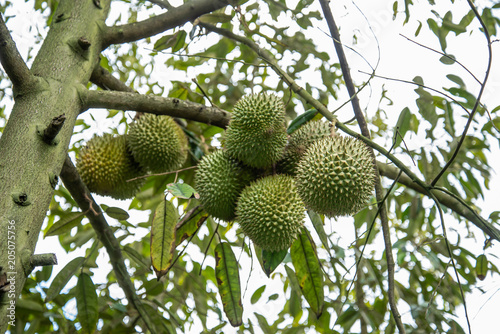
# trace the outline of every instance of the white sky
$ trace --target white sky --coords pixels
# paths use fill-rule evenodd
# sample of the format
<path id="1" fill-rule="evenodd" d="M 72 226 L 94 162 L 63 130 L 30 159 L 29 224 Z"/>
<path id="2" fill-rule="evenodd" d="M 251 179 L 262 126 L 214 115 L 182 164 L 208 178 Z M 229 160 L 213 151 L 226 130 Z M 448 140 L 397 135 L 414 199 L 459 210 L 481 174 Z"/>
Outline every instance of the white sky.
<path id="1" fill-rule="evenodd" d="M 413 20 L 402 28 L 403 13 L 395 23 L 392 19 L 392 1 L 380 1 L 360 0 L 355 3 L 361 8 L 378 40 L 381 52 L 381 59 L 377 74 L 411 81 L 417 75 L 422 76 L 428 86 L 438 89 L 452 85 L 444 76 L 449 73 L 458 73 L 464 80 L 467 76 L 466 71 L 456 72 L 456 65 L 446 66 L 437 61 L 440 56 L 411 43 L 399 35 L 400 33 L 426 45 L 439 50 L 439 44 L 436 37 L 426 31 L 425 21 L 421 34 L 415 38 L 414 33 L 418 23 Z M 485 281 L 477 285 L 487 292 L 483 295 L 478 289 L 467 297 L 469 316 L 471 320 L 473 333 L 490 333 L 494 329 L 500 327 L 500 318 L 497 311 L 500 304 L 500 281 L 498 275 L 494 276 L 488 275 Z M 357 44 L 352 46 L 374 66 L 377 59 L 377 43 L 364 19 L 349 0 L 331 2 L 337 23 L 341 28 L 341 36 L 345 44 L 351 45 L 353 31 L 358 37 Z M 275 319 L 283 304 L 281 282 L 277 280 L 271 281 L 261 271 L 258 263 L 254 263 L 251 282 L 244 300 L 245 316 L 249 316 L 254 311 L 267 315 L 270 320 Z M 384 108 L 390 116 L 391 126 L 395 125 L 400 111 L 407 106 L 416 111 L 414 86 L 377 79 L 373 79 L 371 90 L 366 89 L 360 96 L 362 106 L 367 108 L 367 114 L 373 113 L 376 108 L 382 84 L 388 91 L 395 104 Z M 482 79 L 486 66 L 487 57 L 484 37 L 477 30 L 470 35 L 464 34 L 455 39 L 450 35 L 448 52 L 454 55 L 478 77 Z M 26 60 L 28 48 L 33 44 L 36 31 L 30 31 L 29 26 L 24 24 L 26 16 L 40 22 L 40 16 L 32 12 L 33 4 L 19 2 L 15 10 L 17 17 L 12 19 L 8 23 L 9 28 L 14 30 L 13 37 Z M 483 217 L 488 217 L 492 211 L 498 210 L 498 197 L 497 190 L 500 185 L 499 169 L 500 163 L 500 152 L 498 142 L 491 142 L 492 150 L 489 155 L 490 163 L 496 173 L 491 182 L 491 191 L 485 192 L 485 201 L 476 204 L 481 208 Z M 54 236 L 44 239 L 40 239 L 37 245 L 37 253 L 56 252 L 60 264 L 54 268 L 53 276 L 72 258 L 85 254 L 82 250 L 67 254 L 61 249 L 53 250 L 58 243 Z M 500 96 L 497 92 L 500 87 L 500 78 L 499 63 L 494 63 L 487 88 L 482 100 L 490 110 L 500 104 Z M 346 50 L 347 56 L 355 82 L 359 84 L 368 77 L 357 70 L 371 72 L 364 60 L 354 53 Z M 441 7 L 431 7 L 443 14 L 449 9 L 453 9 L 455 19 L 460 18 L 468 9 L 465 1 L 456 1 L 453 6 L 450 1 L 443 1 Z M 335 59 L 333 45 L 322 31 L 327 31 L 326 24 L 320 23 L 312 33 L 320 41 L 320 45 Z M 94 271 L 93 279 L 96 284 L 106 280 L 108 258 L 104 251 L 99 257 L 100 269 Z M 345 230 L 339 232 L 342 237 L 339 241 L 341 246 L 346 247 L 355 239 L 352 230 L 348 224 L 332 222 L 336 229 L 345 226 Z M 412 19 L 426 18 L 430 9 L 426 1 L 415 1 L 416 5 L 412 9 Z M 265 293 L 257 304 L 251 306 L 249 302 L 253 291 L 265 283 L 269 283 Z M 483 239 L 479 237 L 476 243 L 462 238 L 463 245 L 468 247 L 474 253 L 481 253 Z M 129 202 L 114 201 L 108 198 L 97 200 L 108 205 L 127 207 Z M 131 211 L 131 222 L 147 220 L 146 213 Z M 110 119 L 96 122 L 98 132 L 106 131 L 106 127 L 114 125 Z M 246 284 L 250 266 L 244 265 L 240 274 L 242 287 Z M 341 120 L 351 118 L 352 111 L 349 105 L 338 113 Z M 153 73 L 160 83 L 168 77 L 168 69 Z M 422 144 L 419 138 L 411 137 L 406 143 L 411 147 L 418 147 Z M 273 293 L 280 293 L 278 300 L 265 303 L 266 298 Z M 466 80 L 467 86 L 477 92 L 480 87 L 471 80 Z M 449 219 L 447 223 L 449 229 L 463 229 Z M 497 243 L 487 253 L 500 254 L 500 248 Z M 460 324 L 466 324 L 462 311 L 456 315 Z M 497 55 L 499 51 L 499 43 L 494 43 L 493 48 Z M 347 93 L 343 92 L 340 97 L 340 101 L 347 99 Z M 219 323 L 216 318 L 209 322 L 213 327 Z M 224 327 L 224 333 L 231 333 L 231 326 Z M 405 321 L 410 316 L 401 310 Z M 120 289 L 116 289 L 117 296 L 123 296 Z M 109 219 L 109 224 L 118 224 L 113 219 Z M 198 334 L 199 329 L 195 328 L 190 332 Z M 214 266 L 209 260 L 205 265 Z M 282 265 L 277 271 L 284 272 Z M 315 80 L 312 76 L 304 80 Z M 93 112 L 94 118 L 99 113 Z M 233 250 L 239 255 L 239 250 Z M 70 313 L 71 305 L 67 308 Z"/>

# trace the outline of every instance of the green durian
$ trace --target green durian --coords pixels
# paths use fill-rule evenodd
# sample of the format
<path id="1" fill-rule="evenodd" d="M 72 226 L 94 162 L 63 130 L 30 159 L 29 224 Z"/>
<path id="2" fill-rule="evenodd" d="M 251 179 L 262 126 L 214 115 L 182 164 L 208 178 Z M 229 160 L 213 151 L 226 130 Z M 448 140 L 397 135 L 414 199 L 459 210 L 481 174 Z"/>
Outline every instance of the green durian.
<path id="1" fill-rule="evenodd" d="M 203 157 L 199 163 L 195 176 L 195 187 L 200 196 L 200 200 L 203 205 L 205 210 L 214 217 L 227 221 L 232 221 L 235 217 L 235 209 L 237 199 L 241 192 L 254 178 L 254 172 L 240 162 L 229 156 L 224 150 L 218 150 Z"/>
<path id="2" fill-rule="evenodd" d="M 277 168 L 279 172 L 295 176 L 297 166 L 303 155 L 311 144 L 320 139 L 330 136 L 331 131 L 329 123 L 319 121 L 311 121 L 302 126 L 294 132 L 290 136 L 282 158 L 278 163 Z"/>
<path id="3" fill-rule="evenodd" d="M 224 139 L 224 147 L 230 155 L 249 166 L 257 168 L 266 168 L 271 166 L 277 162 L 280 158 L 286 145 L 287 139 L 285 124 L 285 111 L 283 102 L 277 95 L 269 95 L 261 93 L 242 97 L 234 107 L 231 119 L 226 131 Z"/>
<path id="4" fill-rule="evenodd" d="M 114 136 L 110 134 L 105 134 L 102 136 L 95 136 L 87 142 L 86 146 L 81 149 L 78 156 L 76 167 L 83 181 L 91 192 L 105 196 L 109 196 L 116 199 L 126 199 L 134 197 L 134 196 L 145 182 L 145 179 L 139 179 L 129 182 L 126 181 L 144 174 L 144 172 L 141 168 L 133 159 L 127 146 L 127 141 L 125 135 Z"/>
<path id="5" fill-rule="evenodd" d="M 145 169 L 153 173 L 162 173 L 177 170 L 183 165 L 187 158 L 188 149 L 187 140 L 183 130 L 180 127 L 170 116 L 149 114 L 144 114 L 137 120 L 130 125 L 128 136 L 128 144 L 135 160 Z"/>
<path id="6" fill-rule="evenodd" d="M 367 147 L 362 141 L 349 137 L 335 135 L 317 141 L 310 146 L 299 163 L 297 170 L 296 178 L 298 193 L 303 200 L 307 208 L 330 217 L 353 215 L 363 208 L 373 193 L 375 176 L 375 172 L 372 157 Z"/>
<path id="7" fill-rule="evenodd" d="M 265 177 L 255 181 L 243 190 L 238 201 L 236 209 L 236 220 L 240 225 L 243 231 L 257 246 L 265 250 L 273 252 L 288 249 L 299 234 L 305 218 L 305 208 L 303 203 L 297 192 L 294 180 L 291 176 L 280 174 Z"/>

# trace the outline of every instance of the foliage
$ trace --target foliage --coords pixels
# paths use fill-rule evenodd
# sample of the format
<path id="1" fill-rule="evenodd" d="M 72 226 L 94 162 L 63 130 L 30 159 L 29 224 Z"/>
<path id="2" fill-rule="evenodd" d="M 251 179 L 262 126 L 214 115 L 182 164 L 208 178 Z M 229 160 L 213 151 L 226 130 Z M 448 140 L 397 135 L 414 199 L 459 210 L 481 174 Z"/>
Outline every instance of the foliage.
<path id="1" fill-rule="evenodd" d="M 331 220 L 310 211 L 306 230 L 286 254 L 271 254 L 255 248 L 244 238 L 238 225 L 214 220 L 199 205 L 194 183 L 195 166 L 202 157 L 220 146 L 222 129 L 209 124 L 180 120 L 190 146 L 188 161 L 179 172 L 149 177 L 134 199 L 123 205 L 124 211 L 104 197 L 102 207 L 120 246 L 138 296 L 144 302 L 159 332 L 178 333 L 196 332 L 213 333 L 230 332 L 232 323 L 239 333 L 352 333 L 356 332 L 393 333 L 395 327 L 388 303 L 386 257 L 380 246 L 382 237 L 375 198 L 351 220 Z M 247 93 L 276 92 L 286 102 L 286 116 L 292 132 L 307 120 L 319 117 L 307 101 L 295 94 L 264 60 L 247 45 L 210 32 L 199 23 L 212 24 L 254 41 L 273 56 L 280 67 L 331 111 L 339 107 L 345 83 L 332 46 L 319 45 L 314 35 L 321 34 L 322 14 L 315 1 L 251 1 L 201 16 L 198 21 L 175 28 L 163 34 L 128 44 L 110 46 L 102 55 L 101 66 L 140 93 L 171 97 L 201 103 L 208 102 L 228 111 Z M 438 207 L 426 195 L 398 183 L 387 196 L 391 232 L 396 239 L 393 245 L 397 269 L 395 286 L 399 305 L 408 311 L 403 318 L 407 333 L 462 333 L 466 331 L 456 320 L 463 302 L 460 290 L 467 294 L 478 287 L 478 280 L 498 274 L 491 242 L 487 241 L 481 251 L 469 249 L 464 239 L 480 244 L 486 239 L 470 222 L 452 210 L 446 210 L 446 226 L 466 226 L 467 235 L 456 231 L 448 234 L 453 262 L 443 233 Z M 117 274 L 111 270 L 104 281 L 95 278 L 102 270 L 98 264 L 103 245 L 67 189 L 58 184 L 43 229 L 43 237 L 56 236 L 62 248 L 69 254 L 84 249 L 84 255 L 62 265 L 56 276 L 50 266 L 35 271 L 25 284 L 18 306 L 18 324 L 11 333 L 92 332 L 97 325 L 101 333 L 123 333 L 146 332 L 145 324 L 137 312 L 116 290 Z M 415 99 L 402 110 L 400 120 L 394 123 L 387 114 L 398 92 L 381 91 L 379 105 L 366 111 L 373 136 L 392 151 L 399 158 L 415 162 L 419 177 L 429 184 L 452 155 L 477 97 L 459 67 L 451 67 L 460 56 L 447 53 L 449 42 L 459 35 L 479 30 L 473 11 L 456 15 L 453 9 L 444 12 L 431 1 L 427 17 L 415 17 L 413 1 L 394 1 L 394 20 L 401 24 L 416 24 L 415 36 L 431 31 L 441 47 L 443 67 L 451 66 L 444 87 L 439 92 L 426 88 L 427 78 L 413 77 Z M 500 137 L 500 108 L 480 104 L 461 149 L 446 173 L 436 185 L 461 198 L 464 203 L 480 212 L 477 205 L 491 187 L 492 169 L 487 153 Z M 161 10 L 148 1 L 133 0 L 114 3 L 107 25 L 132 22 L 156 15 Z M 90 111 L 77 121 L 70 151 L 73 157 L 78 154 L 85 138 L 90 138 L 102 111 Z M 123 134 L 133 118 L 129 113 L 107 109 L 106 118 L 114 127 L 99 130 Z M 481 16 L 490 34 L 495 37 L 500 23 L 496 5 L 484 1 Z M 59 1 L 37 0 L 29 2 L 49 25 Z M 339 224 L 351 224 L 355 237 L 349 245 L 338 243 L 342 233 L 336 229 Z M 7 102 L 2 89 L 0 93 L 0 131 L 8 115 L 5 111 Z M 168 234 L 169 242 L 150 235 L 152 228 Z M 280 308 L 270 319 L 265 312 L 266 304 Z M 497 211 L 489 217 L 489 222 L 498 226 L 500 215 Z M 14 1 L 4 1 L 2 10 L 16 8 Z M 393 181 L 384 179 L 384 185 L 388 191 Z M 421 139 L 425 145 L 405 145 Z M 460 284 L 452 272 L 454 266 L 460 277 Z M 41 44 L 46 30 L 39 30 Z M 307 80 L 310 73 L 320 80 Z M 156 73 L 168 74 L 168 78 L 160 78 Z M 3 75 L 0 87 L 7 87 Z M 253 266 L 258 260 L 264 269 Z"/>

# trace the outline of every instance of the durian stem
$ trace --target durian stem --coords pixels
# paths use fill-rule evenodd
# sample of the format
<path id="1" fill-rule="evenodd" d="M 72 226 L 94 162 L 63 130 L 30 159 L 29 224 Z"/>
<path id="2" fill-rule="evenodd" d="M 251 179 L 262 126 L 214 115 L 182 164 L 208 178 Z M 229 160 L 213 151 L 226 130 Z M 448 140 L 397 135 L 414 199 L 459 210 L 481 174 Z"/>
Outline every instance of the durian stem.
<path id="1" fill-rule="evenodd" d="M 387 293 L 393 317 L 400 334 L 404 334 L 405 330 L 397 305 L 395 295 L 395 286 L 394 271 L 395 265 L 392 250 L 392 244 L 390 236 L 389 220 L 387 213 L 387 208 L 384 201 L 384 194 L 380 176 L 376 164 L 376 158 L 373 148 L 369 147 L 374 164 L 375 174 L 375 185 L 376 197 L 379 207 L 379 211 L 385 245 L 388 276 L 388 289 Z M 339 60 L 345 83 L 351 99 L 351 103 L 362 134 L 368 139 L 370 139 L 370 133 L 364 116 L 359 103 L 354 84 L 351 77 L 349 67 L 340 39 L 340 35 L 329 6 L 329 0 L 319 0 L 330 31 Z"/>

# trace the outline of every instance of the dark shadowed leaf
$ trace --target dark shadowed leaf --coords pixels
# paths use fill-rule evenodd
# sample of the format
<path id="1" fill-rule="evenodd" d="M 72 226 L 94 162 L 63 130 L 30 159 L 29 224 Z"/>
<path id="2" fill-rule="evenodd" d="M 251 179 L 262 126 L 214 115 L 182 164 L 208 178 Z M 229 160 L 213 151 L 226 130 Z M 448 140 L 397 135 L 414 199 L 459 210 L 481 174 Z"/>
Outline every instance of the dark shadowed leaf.
<path id="1" fill-rule="evenodd" d="M 316 109 L 310 109 L 298 116 L 290 123 L 287 130 L 287 134 L 291 134 L 303 125 L 314 118 L 318 112 Z"/>
<path id="2" fill-rule="evenodd" d="M 77 318 L 82 328 L 82 332 L 90 334 L 94 333 L 96 329 L 99 315 L 98 306 L 98 298 L 95 287 L 90 276 L 85 273 L 80 273 L 76 287 L 76 298 L 78 314 Z"/>
<path id="3" fill-rule="evenodd" d="M 47 302 L 52 300 L 56 297 L 78 270 L 80 270 L 85 260 L 85 257 L 77 257 L 68 263 L 55 277 L 46 293 L 47 295 L 45 301 Z"/>
<path id="4" fill-rule="evenodd" d="M 126 220 L 130 217 L 127 211 L 117 207 L 109 207 L 105 209 L 106 214 L 110 217 L 119 220 Z"/>
<path id="5" fill-rule="evenodd" d="M 289 250 L 284 250 L 277 252 L 272 252 L 264 250 L 262 250 L 262 263 L 263 269 L 267 276 L 269 277 L 270 275 L 283 260 L 287 254 Z"/>
<path id="6" fill-rule="evenodd" d="M 70 212 L 58 221 L 53 224 L 45 233 L 44 237 L 58 235 L 63 234 L 69 232 L 72 228 L 76 226 L 80 223 L 84 216 L 84 212 Z"/>
<path id="7" fill-rule="evenodd" d="M 215 247 L 216 271 L 216 277 L 220 295 L 223 305 L 224 311 L 232 326 L 236 327 L 242 324 L 242 320 L 243 308 L 241 298 L 241 290 L 239 276 L 238 263 L 229 243 L 225 242 L 221 242 Z"/>
<path id="8" fill-rule="evenodd" d="M 401 112 L 400 114 L 394 130 L 393 139 L 394 147 L 399 147 L 406 133 L 409 129 L 410 127 L 411 113 L 408 107 L 405 107 Z"/>

